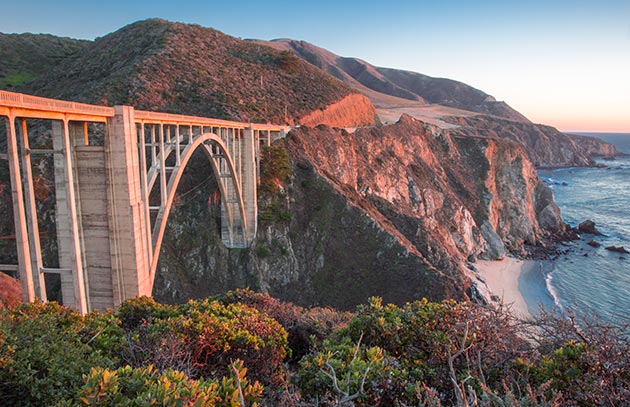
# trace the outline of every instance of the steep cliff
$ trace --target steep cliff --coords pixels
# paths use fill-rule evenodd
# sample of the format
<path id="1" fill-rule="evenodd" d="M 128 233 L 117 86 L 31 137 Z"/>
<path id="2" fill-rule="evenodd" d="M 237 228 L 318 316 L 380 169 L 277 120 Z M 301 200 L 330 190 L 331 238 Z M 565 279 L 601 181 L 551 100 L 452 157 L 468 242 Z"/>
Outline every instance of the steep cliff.
<path id="1" fill-rule="evenodd" d="M 376 116 L 376 112 L 374 107 L 367 97 L 359 94 L 352 94 L 339 101 L 330 105 L 323 109 L 313 111 L 307 115 L 298 119 L 298 123 L 307 126 L 314 126 L 322 124 L 334 127 L 343 127 L 366 126 L 374 124 Z"/>
<path id="2" fill-rule="evenodd" d="M 398 303 L 421 297 L 436 299 L 469 295 L 476 276 L 466 266 L 477 258 L 501 258 L 509 251 L 523 253 L 531 245 L 543 245 L 545 237 L 565 229 L 549 189 L 539 180 L 521 145 L 507 140 L 457 135 L 404 116 L 396 125 L 359 129 L 352 134 L 325 126 L 293 130 L 283 143 L 290 153 L 293 171 L 273 205 L 278 216 L 264 216 L 255 245 L 247 252 L 228 250 L 215 243 L 202 246 L 185 259 L 173 257 L 178 250 L 163 254 L 162 284 L 157 287 L 161 299 L 173 301 L 183 300 L 188 292 L 173 285 L 206 287 L 204 294 L 224 289 L 226 278 L 237 285 L 250 285 L 270 292 L 275 296 L 302 304 L 324 304 L 349 309 L 372 295 L 381 295 L 387 301 Z M 185 274 L 178 273 L 175 279 L 171 267 L 193 270 L 195 284 L 186 283 Z M 265 213 L 270 202 L 261 202 L 261 213 Z M 196 236 L 190 231 L 184 235 Z"/>
<path id="3" fill-rule="evenodd" d="M 615 147 L 597 138 L 565 135 L 556 129 L 550 126 L 518 122 L 488 116 L 479 115 L 475 116 L 442 118 L 444 120 L 461 126 L 457 133 L 461 134 L 476 135 L 485 137 L 509 139 L 518 142 L 523 145 L 534 165 L 539 168 L 550 167 L 588 166 L 595 165 L 591 155 L 597 155 L 603 152 L 607 153 L 603 155 L 613 155 L 617 154 Z"/>
<path id="4" fill-rule="evenodd" d="M 607 143 L 600 139 L 596 137 L 587 136 L 570 134 L 566 134 L 569 138 L 573 140 L 591 156 L 614 156 L 619 155 L 619 152 L 613 144 Z"/>

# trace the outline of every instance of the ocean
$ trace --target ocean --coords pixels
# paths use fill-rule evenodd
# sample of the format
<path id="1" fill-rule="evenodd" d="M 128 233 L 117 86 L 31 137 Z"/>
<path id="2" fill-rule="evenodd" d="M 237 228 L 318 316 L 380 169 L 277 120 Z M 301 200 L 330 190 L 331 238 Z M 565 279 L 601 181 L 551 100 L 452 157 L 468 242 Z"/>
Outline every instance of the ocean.
<path id="1" fill-rule="evenodd" d="M 596 316 L 608 322 L 628 322 L 630 318 L 630 255 L 605 250 L 606 246 L 623 246 L 630 252 L 630 157 L 619 157 L 614 161 L 597 160 L 608 168 L 570 168 L 551 170 L 540 170 L 539 175 L 553 190 L 555 199 L 561 210 L 565 221 L 572 226 L 576 226 L 584 220 L 589 219 L 595 222 L 598 230 L 606 236 L 591 237 L 601 244 L 601 248 L 594 248 L 580 241 L 568 243 L 569 252 L 559 257 L 545 276 L 547 289 L 557 306 L 562 310 L 573 309 L 576 313 L 588 316 Z M 630 154 L 630 133 L 579 133 L 584 135 L 595 136 L 615 145 L 619 151 Z M 585 235 L 583 239 L 590 240 L 591 236 Z"/>

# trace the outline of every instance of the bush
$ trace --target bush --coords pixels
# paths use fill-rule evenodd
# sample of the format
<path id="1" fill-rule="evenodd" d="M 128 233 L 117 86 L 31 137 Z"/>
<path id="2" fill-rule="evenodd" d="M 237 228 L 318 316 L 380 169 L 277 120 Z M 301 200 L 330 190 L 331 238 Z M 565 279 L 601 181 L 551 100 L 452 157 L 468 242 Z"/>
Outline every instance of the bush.
<path id="1" fill-rule="evenodd" d="M 92 314 L 84 318 L 73 310 L 54 303 L 31 303 L 0 312 L 0 405 L 41 406 L 72 395 L 81 384 L 82 375 L 87 374 L 92 367 L 113 367 L 116 361 L 110 352 L 117 347 L 122 336 L 115 319 L 110 315 Z"/>
<path id="2" fill-rule="evenodd" d="M 288 342 L 291 352 L 289 362 L 297 362 L 303 356 L 310 352 L 315 344 L 319 343 L 337 329 L 346 326 L 351 317 L 351 313 L 338 311 L 328 308 L 315 307 L 311 308 L 303 308 L 290 303 L 277 300 L 266 293 L 258 293 L 248 289 L 237 289 L 217 298 L 225 304 L 240 303 L 251 307 L 269 316 L 281 324 L 288 334 Z"/>
<path id="3" fill-rule="evenodd" d="M 119 314 L 129 340 L 129 350 L 126 354 L 125 361 L 133 366 L 138 367 L 152 364 L 160 369 L 177 368 L 194 377 L 226 376 L 229 372 L 229 365 L 233 360 L 241 359 L 252 372 L 252 377 L 266 385 L 282 385 L 286 380 L 283 362 L 287 354 L 287 333 L 276 321 L 250 307 L 239 304 L 224 305 L 214 300 L 191 301 L 184 305 L 176 306 L 159 305 L 149 298 L 138 298 L 122 304 Z"/>
<path id="4" fill-rule="evenodd" d="M 353 342 L 362 337 L 366 346 L 378 346 L 395 358 L 408 373 L 408 380 L 412 383 L 437 389 L 446 402 L 455 402 L 458 391 L 453 383 L 464 383 L 479 391 L 483 385 L 493 388 L 502 388 L 502 380 L 511 373 L 511 361 L 523 355 L 528 344 L 517 335 L 518 330 L 510 314 L 503 308 L 487 308 L 469 303 L 460 303 L 450 300 L 439 303 L 431 303 L 425 300 L 408 303 L 402 307 L 389 304 L 384 306 L 379 298 L 371 298 L 367 305 L 359 306 L 355 317 L 351 319 L 347 330 L 339 332 L 340 336 L 347 335 Z"/>
<path id="5" fill-rule="evenodd" d="M 19 281 L 7 275 L 0 271 L 0 309 L 16 305 L 21 302 L 21 294 L 22 292 Z"/>
<path id="6" fill-rule="evenodd" d="M 290 157 L 287 150 L 281 146 L 275 145 L 273 146 L 264 146 L 261 152 L 261 182 L 259 187 L 262 194 L 272 194 L 278 191 L 280 186 L 291 173 Z"/>
<path id="7" fill-rule="evenodd" d="M 519 360 L 515 365 L 525 380 L 533 386 L 548 382 L 550 391 L 560 391 L 564 405 L 627 405 L 630 397 L 630 324 L 626 322 L 614 325 L 591 319 L 578 319 L 570 312 L 566 315 L 557 315 L 543 310 L 538 318 L 527 323 L 528 331 L 533 334 L 530 340 L 537 345 L 529 360 Z"/>
<path id="8" fill-rule="evenodd" d="M 386 352 L 378 346 L 369 347 L 362 345 L 360 341 L 355 344 L 346 337 L 340 342 L 324 341 L 320 349 L 300 361 L 300 369 L 298 375 L 298 384 L 304 395 L 308 396 L 314 399 L 326 399 L 339 405 L 350 402 L 360 406 L 385 405 L 393 405 L 395 400 L 405 399 L 405 372 L 395 368 L 396 362 L 393 358 L 387 356 Z"/>
<path id="9" fill-rule="evenodd" d="M 86 378 L 85 383 L 75 398 L 59 403 L 57 407 L 70 406 L 130 407 L 143 406 L 161 406 L 230 407 L 240 405 L 253 405 L 260 400 L 263 388 L 258 383 L 250 384 L 246 376 L 246 370 L 241 361 L 236 361 L 231 366 L 233 371 L 230 377 L 225 377 L 220 380 L 192 380 L 183 373 L 173 370 L 168 370 L 160 372 L 151 366 L 135 369 L 128 366 L 113 371 L 108 369 L 97 368 L 92 370 Z"/>

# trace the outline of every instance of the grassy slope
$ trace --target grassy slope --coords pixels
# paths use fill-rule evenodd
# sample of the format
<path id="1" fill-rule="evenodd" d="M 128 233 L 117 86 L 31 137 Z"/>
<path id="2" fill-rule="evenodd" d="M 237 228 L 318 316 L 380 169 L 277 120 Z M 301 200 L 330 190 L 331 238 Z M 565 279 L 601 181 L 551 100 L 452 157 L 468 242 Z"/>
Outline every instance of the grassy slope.
<path id="1" fill-rule="evenodd" d="M 67 60 L 43 78 L 23 88 L 25 91 L 46 96 L 94 103 L 115 104 L 130 104 L 139 108 L 247 121 L 290 122 L 314 110 L 321 109 L 354 92 L 351 88 L 288 52 L 281 52 L 268 47 L 243 41 L 212 29 L 154 19 L 134 23 L 97 40 L 76 58 Z"/>
<path id="2" fill-rule="evenodd" d="M 76 54 L 87 47 L 90 42 L 41 34 L 0 34 L 0 81 L 0 89 L 6 89 L 10 90 L 35 80 L 52 68 L 60 64 L 63 60 Z"/>

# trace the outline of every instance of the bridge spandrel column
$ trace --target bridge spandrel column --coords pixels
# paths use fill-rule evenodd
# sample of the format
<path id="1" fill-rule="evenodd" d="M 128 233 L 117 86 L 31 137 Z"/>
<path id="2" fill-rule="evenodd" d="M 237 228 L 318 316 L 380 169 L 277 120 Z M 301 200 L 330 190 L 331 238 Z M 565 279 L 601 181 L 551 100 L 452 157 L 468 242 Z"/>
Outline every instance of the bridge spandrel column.
<path id="1" fill-rule="evenodd" d="M 85 275 L 80 228 L 80 218 L 77 206 L 77 186 L 75 182 L 75 176 L 72 147 L 67 123 L 52 121 L 52 141 L 53 139 L 56 196 L 56 224 L 58 240 L 59 267 L 72 272 L 61 272 L 61 288 L 64 305 L 72 306 L 82 313 L 87 313 L 89 309 L 85 283 Z"/>
<path id="2" fill-rule="evenodd" d="M 35 292 L 30 249 L 28 241 L 28 234 L 26 218 L 25 206 L 22 189 L 17 140 L 14 117 L 9 117 L 7 123 L 7 151 L 11 184 L 14 219 L 18 260 L 18 266 L 19 276 L 22 287 L 22 295 L 24 301 L 33 301 L 35 298 Z"/>
<path id="3" fill-rule="evenodd" d="M 115 106 L 115 116 L 108 120 L 106 137 L 105 141 L 107 174 L 109 230 L 111 253 L 112 279 L 114 302 L 116 306 L 124 301 L 137 295 L 151 295 L 152 289 L 149 272 L 150 266 L 148 240 L 145 217 L 147 213 L 141 187 L 140 165 L 138 153 L 136 128 L 133 108 L 126 106 Z"/>
<path id="4" fill-rule="evenodd" d="M 248 246 L 252 243 L 256 235 L 257 229 L 257 215 L 258 211 L 257 204 L 257 171 L 256 154 L 255 150 L 257 141 L 255 131 L 252 128 L 244 129 L 242 138 L 240 140 L 241 145 L 240 152 L 241 156 L 240 165 L 242 195 L 245 208 L 246 221 L 247 229 L 244 234 L 246 240 L 245 244 Z"/>

